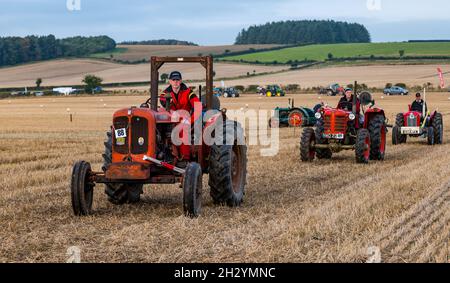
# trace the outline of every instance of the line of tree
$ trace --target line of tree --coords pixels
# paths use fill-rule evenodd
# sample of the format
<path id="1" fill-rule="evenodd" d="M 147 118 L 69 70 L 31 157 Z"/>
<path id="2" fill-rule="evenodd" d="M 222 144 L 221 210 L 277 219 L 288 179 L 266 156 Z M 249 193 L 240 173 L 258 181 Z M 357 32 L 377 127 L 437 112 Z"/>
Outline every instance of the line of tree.
<path id="1" fill-rule="evenodd" d="M 110 51 L 116 47 L 116 42 L 108 36 L 82 37 L 80 36 L 61 39 L 57 39 L 54 35 L 50 35 L 46 36 L 7 37 L 0 37 L 0 66 L 12 65 L 34 61 L 53 59 L 63 57 L 74 57 L 85 56 L 94 53 Z"/>
<path id="2" fill-rule="evenodd" d="M 184 41 L 183 41 L 172 39 L 160 39 L 156 40 L 152 40 L 136 41 L 125 41 L 118 44 L 127 45 L 176 45 L 193 46 L 197 46 L 199 45 L 192 42 Z"/>
<path id="3" fill-rule="evenodd" d="M 234 44 L 307 44 L 305 43 L 320 44 L 347 43 L 366 43 L 371 42 L 371 37 L 369 32 L 363 25 L 356 23 L 339 22 L 330 20 L 304 20 L 300 21 L 292 21 L 270 22 L 263 25 L 255 26 L 251 26 L 247 29 L 243 29 L 238 35 Z"/>

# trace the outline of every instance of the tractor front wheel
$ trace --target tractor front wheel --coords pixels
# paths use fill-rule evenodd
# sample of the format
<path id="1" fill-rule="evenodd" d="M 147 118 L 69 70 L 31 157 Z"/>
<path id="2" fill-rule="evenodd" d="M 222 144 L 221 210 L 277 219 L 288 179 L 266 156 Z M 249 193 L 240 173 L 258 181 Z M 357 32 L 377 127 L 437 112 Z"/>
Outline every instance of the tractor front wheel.
<path id="1" fill-rule="evenodd" d="M 302 161 L 305 162 L 311 162 L 314 160 L 316 152 L 314 147 L 315 143 L 315 136 L 314 129 L 310 128 L 305 128 L 303 131 L 300 143 L 300 156 Z"/>
<path id="2" fill-rule="evenodd" d="M 434 145 L 435 143 L 435 138 L 434 131 L 433 127 L 428 127 L 427 130 L 427 141 L 428 145 Z"/>
<path id="3" fill-rule="evenodd" d="M 328 144 L 327 140 L 323 138 L 324 128 L 324 121 L 321 119 L 319 119 L 316 124 L 315 133 L 315 140 L 316 144 Z M 316 151 L 316 155 L 318 159 L 331 159 L 333 154 L 330 148 L 322 149 L 318 149 L 318 148 L 314 151 Z"/>
<path id="4" fill-rule="evenodd" d="M 370 134 L 368 130 L 366 129 L 360 129 L 357 133 L 355 148 L 356 162 L 359 163 L 363 163 L 367 164 L 369 161 L 370 157 L 371 145 Z"/>
<path id="5" fill-rule="evenodd" d="M 401 133 L 401 129 L 404 125 L 404 117 L 402 113 L 398 113 L 396 117 L 396 120 L 395 125 L 398 129 L 397 140 L 397 144 L 399 144 L 406 143 L 407 139 L 407 135 L 402 135 Z"/>
<path id="6" fill-rule="evenodd" d="M 385 119 L 383 115 L 377 115 L 372 117 L 368 124 L 368 128 L 370 135 L 371 146 L 370 153 L 370 160 L 384 160 L 385 155 L 386 143 L 386 133 L 387 131 L 385 123 Z"/>
<path id="7" fill-rule="evenodd" d="M 92 209 L 93 197 L 93 189 L 95 185 L 89 178 L 91 171 L 91 167 L 89 163 L 84 161 L 79 161 L 74 165 L 72 173 L 71 184 L 71 196 L 73 211 L 75 215 L 79 216 L 83 216 L 91 214 Z"/>
<path id="8" fill-rule="evenodd" d="M 183 206 L 184 214 L 189 217 L 194 218 L 199 216 L 201 207 L 202 180 L 202 171 L 201 167 L 198 163 L 192 162 L 186 167 L 186 171 L 183 182 Z"/>
<path id="9" fill-rule="evenodd" d="M 290 112 L 288 118 L 288 123 L 290 127 L 301 127 L 303 124 L 303 115 L 301 111 L 297 110 L 294 110 Z"/>

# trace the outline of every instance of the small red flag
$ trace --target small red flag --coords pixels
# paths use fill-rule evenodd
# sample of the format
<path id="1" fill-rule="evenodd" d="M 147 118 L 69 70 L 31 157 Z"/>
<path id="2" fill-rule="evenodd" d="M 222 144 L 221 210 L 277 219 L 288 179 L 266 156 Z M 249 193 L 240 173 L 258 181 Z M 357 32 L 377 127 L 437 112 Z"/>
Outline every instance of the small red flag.
<path id="1" fill-rule="evenodd" d="M 445 84 L 442 70 L 441 69 L 441 68 L 436 69 L 438 70 L 438 72 L 440 80 L 440 86 L 441 88 L 445 88 Z"/>

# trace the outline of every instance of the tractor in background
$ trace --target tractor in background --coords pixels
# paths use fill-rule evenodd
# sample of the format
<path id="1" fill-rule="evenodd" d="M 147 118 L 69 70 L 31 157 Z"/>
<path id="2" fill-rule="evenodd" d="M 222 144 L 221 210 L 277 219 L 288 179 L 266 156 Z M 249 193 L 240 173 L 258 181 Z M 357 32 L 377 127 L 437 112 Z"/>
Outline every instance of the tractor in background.
<path id="1" fill-rule="evenodd" d="M 226 119 L 226 109 L 220 109 L 217 97 L 213 96 L 213 61 L 211 56 L 201 57 L 153 57 L 151 59 L 151 97 L 138 107 L 134 106 L 117 110 L 113 115 L 111 129 L 107 133 L 103 158 L 104 163 L 101 171 L 94 171 L 89 162 L 79 161 L 74 165 L 71 177 L 71 201 L 74 214 L 79 216 L 92 214 L 93 195 L 94 187 L 98 184 L 104 184 L 107 197 L 110 202 L 117 205 L 138 202 L 142 193 L 144 184 L 179 184 L 182 189 L 184 215 L 196 218 L 200 213 L 203 175 L 208 173 L 209 179 L 210 194 L 215 204 L 225 204 L 232 207 L 240 205 L 243 200 L 247 171 L 247 149 L 243 130 L 240 123 Z M 212 145 L 208 145 L 201 139 L 200 145 L 191 142 L 190 151 L 190 160 L 186 161 L 181 154 L 178 146 L 172 141 L 172 133 L 177 126 L 183 126 L 190 118 L 182 117 L 170 109 L 170 102 L 164 107 L 158 107 L 158 70 L 166 63 L 200 63 L 206 70 L 206 96 L 203 100 L 200 87 L 199 95 L 210 115 L 201 122 L 202 137 L 207 130 L 218 139 Z"/>
<path id="2" fill-rule="evenodd" d="M 284 97 L 285 95 L 285 91 L 278 85 L 269 85 L 265 88 L 260 88 L 259 90 L 259 94 L 263 96 L 272 97 Z"/>
<path id="3" fill-rule="evenodd" d="M 374 106 L 375 102 L 372 98 L 371 94 L 367 92 L 357 93 L 357 82 L 355 82 L 352 106 L 352 111 L 348 111 L 337 108 L 325 106 L 321 107 L 315 114 L 317 121 L 315 129 L 311 127 L 304 128 L 300 142 L 300 157 L 303 162 L 312 162 L 316 156 L 319 159 L 331 159 L 333 154 L 345 150 L 355 150 L 356 163 L 367 163 L 371 160 L 384 160 L 385 156 L 387 127 L 387 124 L 384 110 Z M 360 101 L 362 108 L 362 113 L 358 115 L 356 111 L 357 97 Z M 364 119 L 357 117 L 362 114 Z"/>
<path id="4" fill-rule="evenodd" d="M 408 137 L 418 137 L 427 138 L 427 145 L 443 144 L 443 119 L 442 114 L 435 111 L 431 114 L 426 107 L 426 91 L 424 91 L 424 104 L 421 112 L 412 110 L 410 104 L 408 112 L 397 114 L 395 124 L 393 128 L 392 139 L 392 144 L 395 145 L 406 143 Z"/>
<path id="5" fill-rule="evenodd" d="M 273 112 L 278 113 L 278 118 L 277 116 L 271 117 L 269 121 L 269 125 L 271 128 L 284 127 L 313 127 L 316 123 L 315 110 L 309 108 L 303 107 L 295 107 L 294 100 L 289 98 L 288 107 L 276 107 Z"/>
<path id="6" fill-rule="evenodd" d="M 319 94 L 330 96 L 342 95 L 344 92 L 344 87 L 340 86 L 340 85 L 336 83 L 330 85 L 326 88 L 322 88 L 319 90 Z"/>

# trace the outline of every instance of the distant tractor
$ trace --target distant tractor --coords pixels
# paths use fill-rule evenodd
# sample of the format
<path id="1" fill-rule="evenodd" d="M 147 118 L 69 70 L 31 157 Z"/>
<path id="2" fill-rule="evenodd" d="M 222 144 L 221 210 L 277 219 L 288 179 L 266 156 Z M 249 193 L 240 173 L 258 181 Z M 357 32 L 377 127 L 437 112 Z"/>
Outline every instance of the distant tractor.
<path id="1" fill-rule="evenodd" d="M 396 119 L 395 126 L 393 127 L 392 142 L 393 145 L 398 145 L 406 142 L 408 137 L 422 137 L 427 139 L 427 145 L 443 144 L 443 130 L 444 132 L 442 114 L 435 111 L 430 115 L 430 113 L 426 108 L 425 102 L 422 111 L 412 110 L 409 104 L 409 111 L 405 113 L 401 113 L 397 114 Z M 421 114 L 425 112 L 425 115 Z"/>
<path id="2" fill-rule="evenodd" d="M 239 206 L 243 200 L 247 171 L 247 149 L 243 130 L 240 123 L 226 119 L 226 110 L 213 107 L 215 99 L 212 86 L 213 74 L 213 61 L 211 56 L 204 57 L 151 57 L 151 97 L 139 107 L 131 107 L 120 109 L 113 114 L 111 130 L 107 132 L 102 171 L 96 173 L 88 162 L 80 161 L 75 164 L 72 171 L 71 190 L 72 207 L 75 215 L 79 216 L 92 214 L 93 192 L 97 183 L 105 183 L 105 192 L 110 202 L 117 205 L 138 202 L 142 193 L 144 184 L 179 184 L 182 189 L 184 215 L 194 217 L 200 215 L 202 188 L 202 175 L 209 174 L 210 194 L 215 204 L 225 204 L 229 206 Z M 184 159 L 177 145 L 172 140 L 172 133 L 179 126 L 185 125 L 187 120 L 170 109 L 170 103 L 166 103 L 165 107 L 158 107 L 158 71 L 166 63 L 200 63 L 206 68 L 206 98 L 204 106 L 210 115 L 201 124 L 201 134 L 209 132 L 218 139 L 208 146 L 205 142 L 193 143 L 190 147 L 190 160 Z M 164 98 L 170 99 L 170 95 Z M 201 87 L 199 93 L 201 98 Z"/>
<path id="3" fill-rule="evenodd" d="M 229 87 L 225 88 L 214 88 L 214 95 L 217 96 L 222 96 L 226 98 L 230 97 L 235 98 L 235 97 L 239 97 L 240 95 L 239 91 L 236 88 L 232 87 Z"/>
<path id="4" fill-rule="evenodd" d="M 322 107 L 315 115 L 317 121 L 315 129 L 310 127 L 304 128 L 300 143 L 300 154 L 302 162 L 312 162 L 316 156 L 319 159 L 331 159 L 333 154 L 345 150 L 355 150 L 356 163 L 367 163 L 371 160 L 384 160 L 385 156 L 387 127 L 385 114 L 383 110 L 374 106 L 375 102 L 369 92 L 363 92 L 358 95 L 361 105 L 368 108 L 360 114 L 364 116 L 364 121 L 358 115 L 356 108 L 357 84 L 355 81 L 355 92 L 352 111 L 348 111 L 337 108 L 333 108 L 326 106 Z"/>
<path id="5" fill-rule="evenodd" d="M 278 113 L 278 117 L 272 117 L 269 121 L 269 126 L 273 128 L 280 127 L 310 127 L 316 125 L 315 110 L 304 107 L 295 107 L 294 103 L 294 99 L 289 99 L 288 107 L 277 107 L 274 109 L 275 113 Z"/>
<path id="6" fill-rule="evenodd" d="M 336 83 L 337 84 L 332 84 L 326 88 L 322 88 L 319 90 L 319 94 L 324 94 L 328 96 L 332 96 L 341 95 L 344 93 L 344 88 L 340 86 L 340 85 Z"/>
<path id="7" fill-rule="evenodd" d="M 263 89 L 264 92 L 262 94 L 268 97 L 281 97 L 285 96 L 285 91 L 278 85 L 268 85 L 267 88 Z"/>

